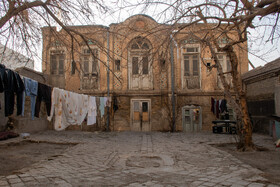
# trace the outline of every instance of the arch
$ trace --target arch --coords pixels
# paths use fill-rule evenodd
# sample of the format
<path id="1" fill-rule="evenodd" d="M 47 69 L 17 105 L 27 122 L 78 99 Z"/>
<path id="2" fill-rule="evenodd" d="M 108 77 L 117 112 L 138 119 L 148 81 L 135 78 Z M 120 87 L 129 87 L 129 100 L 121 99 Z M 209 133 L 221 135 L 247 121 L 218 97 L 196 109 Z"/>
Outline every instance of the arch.
<path id="1" fill-rule="evenodd" d="M 128 47 L 129 50 L 150 50 L 152 49 L 152 45 L 150 41 L 146 38 L 139 36 L 137 37 L 136 37 L 129 42 Z"/>
<path id="2" fill-rule="evenodd" d="M 134 20 L 140 19 L 145 20 L 150 20 L 150 21 L 154 23 L 152 24 L 158 24 L 158 23 L 155 19 L 150 16 L 143 14 L 137 14 L 129 17 L 125 20 L 124 20 L 123 24 L 124 22 L 125 24 L 133 21 Z"/>
<path id="3" fill-rule="evenodd" d="M 128 45 L 128 71 L 129 89 L 139 90 L 139 89 L 143 90 L 152 89 L 153 85 L 152 66 L 152 52 L 151 54 L 152 47 L 151 42 L 146 38 L 139 36 L 130 41 Z"/>

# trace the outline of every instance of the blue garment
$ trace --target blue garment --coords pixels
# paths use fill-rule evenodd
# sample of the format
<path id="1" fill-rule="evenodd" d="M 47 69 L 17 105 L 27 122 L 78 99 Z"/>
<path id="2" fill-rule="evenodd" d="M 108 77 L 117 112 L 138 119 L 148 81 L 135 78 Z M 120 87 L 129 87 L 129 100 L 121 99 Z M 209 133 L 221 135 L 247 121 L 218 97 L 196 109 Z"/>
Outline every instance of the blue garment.
<path id="1" fill-rule="evenodd" d="M 34 80 L 24 77 L 25 93 L 24 91 L 23 100 L 23 105 L 22 116 L 24 116 L 24 110 L 25 100 L 25 96 L 30 96 L 31 102 L 31 114 L 32 120 L 34 120 L 35 108 L 36 98 L 38 90 L 38 82 Z"/>
<path id="2" fill-rule="evenodd" d="M 104 109 L 105 105 L 104 101 L 104 97 L 99 97 L 100 101 L 99 109 L 101 114 L 101 117 L 103 117 L 104 113 Z"/>

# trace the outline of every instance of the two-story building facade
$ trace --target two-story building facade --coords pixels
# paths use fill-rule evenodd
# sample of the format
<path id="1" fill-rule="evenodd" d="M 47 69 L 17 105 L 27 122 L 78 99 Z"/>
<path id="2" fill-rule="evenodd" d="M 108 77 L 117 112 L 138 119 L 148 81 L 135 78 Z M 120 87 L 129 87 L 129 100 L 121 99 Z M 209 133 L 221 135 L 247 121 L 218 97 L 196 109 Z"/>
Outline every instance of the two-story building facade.
<path id="1" fill-rule="evenodd" d="M 110 126 L 111 130 L 152 131 L 168 131 L 171 127 L 171 98 L 172 88 L 175 96 L 176 130 L 192 131 L 211 130 L 211 120 L 217 119 L 211 111 L 211 98 L 221 99 L 225 96 L 215 68 L 210 71 L 207 67 L 213 65 L 209 49 L 203 47 L 197 38 L 193 37 L 192 33 L 198 35 L 203 34 L 203 24 L 198 24 L 178 30 L 185 25 L 180 23 L 175 27 L 158 23 L 150 17 L 145 15 L 135 15 L 118 24 L 112 24 L 108 27 L 98 25 L 78 26 L 72 26 L 67 28 L 83 34 L 84 38 L 73 39 L 63 30 L 57 31 L 55 27 L 42 27 L 43 37 L 43 61 L 42 68 L 44 74 L 49 75 L 49 84 L 55 86 L 80 93 L 98 96 L 105 96 L 109 93 L 117 100 L 118 108 L 114 113 L 111 109 Z M 239 73 L 248 72 L 248 63 L 247 44 L 243 43 L 241 48 L 235 48 L 240 62 Z M 226 55 L 222 53 L 218 55 L 224 71 L 228 71 L 230 67 Z M 227 41 L 221 38 L 220 43 Z M 175 81 L 172 86 L 172 75 Z M 175 30 L 177 33 L 171 37 Z M 108 69 L 110 69 L 108 77 Z"/>

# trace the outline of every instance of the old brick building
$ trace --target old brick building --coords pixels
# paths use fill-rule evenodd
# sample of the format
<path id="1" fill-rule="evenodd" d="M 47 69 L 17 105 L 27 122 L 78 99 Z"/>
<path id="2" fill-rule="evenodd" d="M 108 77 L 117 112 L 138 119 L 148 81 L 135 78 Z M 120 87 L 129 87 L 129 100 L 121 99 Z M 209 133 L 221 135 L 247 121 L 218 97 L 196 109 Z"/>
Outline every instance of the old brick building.
<path id="1" fill-rule="evenodd" d="M 270 62 L 263 66 L 254 69 L 242 75 L 243 82 L 246 87 L 248 108 L 250 114 L 253 121 L 253 130 L 257 132 L 268 133 L 271 131 L 270 126 L 270 122 L 276 118 L 279 122 L 280 114 L 280 58 L 278 58 L 271 62 Z"/>
<path id="2" fill-rule="evenodd" d="M 111 130 L 156 131 L 170 130 L 171 99 L 172 85 L 171 77 L 172 73 L 172 55 L 174 60 L 174 90 L 176 101 L 175 105 L 176 111 L 176 129 L 187 131 L 210 130 L 211 122 L 215 117 L 210 111 L 211 98 L 224 98 L 224 93 L 215 69 L 209 71 L 206 66 L 212 65 L 209 49 L 203 48 L 197 39 L 193 37 L 190 33 L 202 34 L 204 25 L 197 24 L 179 31 L 174 37 L 170 39 L 170 34 L 185 24 L 178 24 L 175 28 L 169 25 L 158 23 L 150 17 L 143 15 L 135 15 L 118 24 L 112 24 L 108 27 L 98 25 L 78 26 L 67 27 L 85 35 L 87 43 L 82 38 L 73 41 L 64 30 L 57 31 L 55 27 L 42 27 L 43 37 L 43 73 L 49 76 L 49 84 L 76 92 L 99 96 L 106 96 L 108 91 L 107 64 L 112 71 L 109 75 L 109 90 L 111 96 L 115 96 L 118 102 L 118 109 L 115 113 L 111 110 L 110 126 Z M 238 70 L 242 73 L 247 72 L 248 66 L 247 46 L 245 42 L 241 47 L 235 49 L 241 63 Z M 226 55 L 222 53 L 218 55 L 224 71 L 228 71 L 229 67 Z M 227 42 L 226 38 L 221 37 L 220 44 Z M 171 39 L 173 44 L 173 51 L 170 50 L 170 43 Z M 89 46 L 93 53 L 87 47 Z"/>

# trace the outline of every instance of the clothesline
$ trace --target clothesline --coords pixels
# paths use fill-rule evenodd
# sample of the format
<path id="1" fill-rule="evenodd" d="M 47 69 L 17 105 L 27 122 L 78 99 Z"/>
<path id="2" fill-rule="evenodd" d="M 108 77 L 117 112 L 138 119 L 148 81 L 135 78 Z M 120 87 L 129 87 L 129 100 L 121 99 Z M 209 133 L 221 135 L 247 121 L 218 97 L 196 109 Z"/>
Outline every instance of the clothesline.
<path id="1" fill-rule="evenodd" d="M 211 97 L 211 109 L 212 113 L 217 117 L 215 118 L 219 118 L 221 113 L 228 112 L 227 105 L 227 100 L 225 99 L 215 99 Z"/>
<path id="2" fill-rule="evenodd" d="M 55 121 L 54 126 L 56 130 L 64 130 L 67 126 L 75 124 L 81 125 L 87 115 L 87 125 L 91 125 L 96 123 L 97 109 L 96 102 L 96 98 L 99 98 L 99 107 L 101 118 L 104 114 L 104 106 L 110 106 L 111 101 L 111 97 L 96 97 L 91 95 L 76 93 L 72 91 L 68 91 L 60 88 L 50 86 L 27 77 L 20 75 L 24 78 L 22 79 L 18 73 L 5 67 L 6 66 L 0 66 L 0 88 L 3 87 L 3 88 L 0 92 L 4 92 L 5 96 L 5 116 L 9 116 L 13 114 L 15 93 L 17 97 L 17 115 L 24 115 L 25 96 L 29 96 L 31 99 L 31 116 L 34 120 L 34 116 L 39 117 L 39 114 L 41 101 L 44 101 L 46 105 L 48 117 L 48 120 L 51 120 L 55 112 Z"/>
<path id="3" fill-rule="evenodd" d="M 73 92 L 54 87 L 52 93 L 52 103 L 50 115 L 48 119 L 50 122 L 55 114 L 55 118 L 54 125 L 55 130 L 63 130 L 71 125 L 81 125 L 87 115 L 87 125 L 92 125 L 96 123 L 97 109 L 96 101 L 96 97 L 83 94 L 80 94 Z M 101 118 L 104 114 L 104 110 L 105 106 L 110 106 L 110 99 L 106 97 L 99 97 L 100 102 L 99 107 Z"/>

